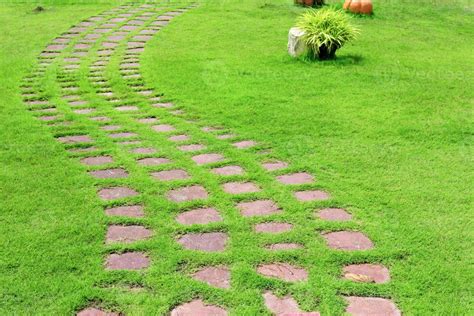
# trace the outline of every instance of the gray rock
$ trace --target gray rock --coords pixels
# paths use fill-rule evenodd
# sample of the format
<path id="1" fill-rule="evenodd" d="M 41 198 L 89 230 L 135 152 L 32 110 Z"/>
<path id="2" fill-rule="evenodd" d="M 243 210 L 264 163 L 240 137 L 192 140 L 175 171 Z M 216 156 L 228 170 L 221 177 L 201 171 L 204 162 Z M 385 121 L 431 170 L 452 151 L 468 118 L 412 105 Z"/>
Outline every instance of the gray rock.
<path id="1" fill-rule="evenodd" d="M 294 27 L 289 30 L 288 39 L 288 52 L 291 56 L 296 57 L 300 56 L 304 53 L 306 49 L 306 45 L 303 40 L 304 32 L 304 31 L 296 27 Z"/>

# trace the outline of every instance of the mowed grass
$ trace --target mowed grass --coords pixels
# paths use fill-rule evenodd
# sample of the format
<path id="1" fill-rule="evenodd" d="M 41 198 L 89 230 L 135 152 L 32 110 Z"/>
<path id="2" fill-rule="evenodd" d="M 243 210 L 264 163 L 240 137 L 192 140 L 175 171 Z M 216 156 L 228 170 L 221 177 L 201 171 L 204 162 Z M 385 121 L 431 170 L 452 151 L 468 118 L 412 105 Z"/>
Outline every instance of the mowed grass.
<path id="1" fill-rule="evenodd" d="M 123 249 L 119 246 L 103 247 L 107 221 L 95 193 L 94 182 L 51 136 L 62 132 L 40 125 L 21 103 L 18 86 L 21 78 L 30 71 L 36 56 L 47 43 L 75 22 L 109 8 L 105 5 L 52 5 L 44 14 L 31 14 L 32 5 L 3 6 L 0 13 L 5 22 L 2 39 L 2 61 L 1 198 L 1 314 L 70 314 L 93 301 L 128 314 L 164 314 L 175 305 L 196 297 L 227 307 L 236 315 L 266 314 L 260 295 L 265 289 L 292 294 L 305 310 L 319 310 L 325 315 L 341 314 L 344 306 L 341 295 L 372 295 L 392 298 L 404 313 L 419 315 L 468 315 L 472 309 L 472 273 L 469 268 L 472 245 L 470 154 L 472 82 L 472 11 L 460 2 L 435 7 L 395 1 L 377 10 L 375 18 L 354 19 L 363 31 L 358 41 L 340 50 L 337 62 L 309 63 L 289 58 L 285 51 L 287 31 L 300 11 L 287 1 L 267 1 L 206 4 L 176 19 L 147 46 L 141 69 L 148 85 L 163 93 L 203 126 L 210 124 L 228 128 L 244 139 L 254 139 L 273 151 L 269 156 L 290 162 L 292 171 L 309 171 L 317 176 L 316 187 L 330 191 L 334 198 L 329 202 L 302 206 L 291 199 L 291 190 L 275 183 L 273 177 L 261 171 L 256 149 L 240 153 L 180 120 L 157 111 L 164 120 L 193 136 L 194 142 L 202 142 L 246 168 L 248 177 L 266 189 L 255 196 L 272 197 L 284 208 L 285 214 L 273 218 L 295 223 L 295 231 L 282 237 L 256 236 L 251 227 L 262 219 L 243 219 L 234 208 L 234 201 L 220 191 L 221 179 L 194 165 L 163 138 L 114 113 L 97 99 L 99 109 L 127 128 L 137 132 L 151 145 L 192 174 L 193 180 L 180 183 L 202 183 L 213 195 L 206 204 L 220 209 L 225 220 L 222 224 L 186 229 L 172 221 L 178 212 L 201 203 L 192 203 L 178 208 L 161 198 L 169 186 L 153 183 L 144 169 L 137 168 L 131 155 L 120 151 L 92 124 L 79 119 L 80 126 L 100 140 L 100 145 L 132 174 L 129 184 L 144 194 L 138 200 L 147 205 L 147 218 L 142 222 L 155 231 L 155 238 L 135 246 L 150 253 L 154 265 L 146 272 L 105 273 L 102 264 L 106 252 Z M 230 249 L 224 254 L 205 255 L 181 250 L 173 240 L 175 235 L 190 231 L 209 231 L 226 230 L 231 238 Z M 348 254 L 329 251 L 319 235 L 323 230 L 354 229 L 363 231 L 376 243 L 376 251 Z M 382 262 L 391 268 L 393 282 L 383 286 L 356 284 L 339 280 L 341 266 L 350 262 Z M 262 278 L 253 272 L 257 263 L 282 259 L 306 267 L 310 272 L 310 282 L 297 286 Z M 232 267 L 233 285 L 231 292 L 213 289 L 184 276 L 201 265 L 226 263 Z M 355 223 L 329 224 L 313 219 L 313 210 L 324 205 L 343 206 L 354 213 Z M 306 244 L 307 250 L 274 255 L 261 249 L 267 242 L 296 241 Z M 115 89 L 126 95 L 127 91 L 113 67 L 107 73 Z M 130 292 L 126 286 L 145 286 L 145 291 Z M 54 95 L 56 82 L 49 78 L 45 82 Z"/>

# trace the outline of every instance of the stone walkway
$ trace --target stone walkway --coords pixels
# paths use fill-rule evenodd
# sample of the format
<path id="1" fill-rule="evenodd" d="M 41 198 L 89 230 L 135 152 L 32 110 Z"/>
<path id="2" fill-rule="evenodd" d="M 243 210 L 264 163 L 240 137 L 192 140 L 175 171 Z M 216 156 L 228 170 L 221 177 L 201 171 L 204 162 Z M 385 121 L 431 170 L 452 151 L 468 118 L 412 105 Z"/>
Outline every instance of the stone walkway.
<path id="1" fill-rule="evenodd" d="M 293 171 L 287 162 L 266 158 L 269 149 L 253 140 L 245 139 L 221 127 L 204 126 L 197 120 L 187 120 L 185 112 L 145 85 L 140 73 L 139 57 L 149 40 L 172 20 L 193 7 L 167 9 L 148 5 L 123 5 L 83 21 L 52 41 L 40 55 L 37 69 L 25 79 L 22 85 L 24 100 L 29 110 L 49 127 L 59 142 L 63 143 L 71 158 L 84 165 L 87 173 L 96 180 L 98 198 L 104 207 L 105 214 L 110 219 L 104 247 L 113 246 L 104 259 L 104 268 L 113 274 L 115 270 L 147 270 L 157 259 L 147 242 L 157 234 L 142 220 L 159 216 L 159 211 L 151 207 L 152 199 L 163 199 L 177 214 L 174 225 L 180 227 L 172 237 L 177 246 L 194 253 L 226 253 L 235 238 L 224 228 L 229 216 L 213 205 L 215 194 L 224 202 L 233 206 L 235 215 L 252 222 L 254 234 L 268 234 L 270 242 L 263 246 L 262 252 L 294 252 L 294 261 L 260 262 L 253 271 L 261 277 L 295 283 L 304 283 L 310 278 L 309 267 L 297 264 L 299 254 L 306 246 L 284 236 L 298 229 L 286 215 L 289 210 L 278 204 L 271 190 L 271 186 L 284 186 L 288 198 L 303 204 L 324 202 L 331 205 L 331 195 L 315 186 L 315 176 L 303 171 Z M 373 242 L 360 231 L 332 231 L 320 234 L 331 250 L 343 252 L 365 251 L 375 247 Z M 340 267 L 341 277 L 354 282 L 385 283 L 390 281 L 389 269 L 376 262 L 364 262 Z M 347 313 L 354 315 L 401 315 L 390 299 L 347 296 Z M 232 264 L 221 263 L 201 267 L 187 277 L 225 291 L 232 290 Z M 196 297 L 177 306 L 170 311 L 171 315 L 227 315 L 231 308 L 212 303 L 212 298 Z M 303 313 L 296 299 L 288 295 L 283 297 L 268 291 L 262 291 L 262 302 L 270 313 L 277 315 L 319 315 L 317 311 Z M 352 214 L 342 208 L 325 207 L 316 209 L 314 221 L 352 221 Z M 55 77 L 55 94 L 43 99 L 42 78 L 52 70 Z M 79 311 L 77 315 L 118 315 L 121 311 L 109 312 L 92 303 Z M 252 160 L 254 167 L 247 171 L 239 161 Z M 268 180 L 263 183 L 256 181 L 263 172 Z M 233 157 L 228 157 L 218 148 L 225 148 Z"/>

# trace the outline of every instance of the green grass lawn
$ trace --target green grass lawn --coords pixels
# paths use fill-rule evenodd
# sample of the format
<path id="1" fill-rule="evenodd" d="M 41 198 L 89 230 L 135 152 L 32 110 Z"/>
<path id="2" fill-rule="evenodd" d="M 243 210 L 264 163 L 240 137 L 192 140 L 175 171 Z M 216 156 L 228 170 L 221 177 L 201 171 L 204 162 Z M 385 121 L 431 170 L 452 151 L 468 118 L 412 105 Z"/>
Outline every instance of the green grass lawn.
<path id="1" fill-rule="evenodd" d="M 147 146 L 156 146 L 163 156 L 171 157 L 178 167 L 188 170 L 194 179 L 171 184 L 159 184 L 149 178 L 149 170 L 137 166 L 132 155 L 118 147 L 97 130 L 97 124 L 67 112 L 66 117 L 77 124 L 71 127 L 49 127 L 37 121 L 21 101 L 20 80 L 33 70 L 38 55 L 49 42 L 77 22 L 112 7 L 108 4 L 47 4 L 44 13 L 33 13 L 34 4 L 0 4 L 0 122 L 0 233 L 0 315 L 69 315 L 93 302 L 130 315 L 166 314 L 172 307 L 197 297 L 228 308 L 235 315 L 267 315 L 260 295 L 266 288 L 280 294 L 292 294 L 305 311 L 318 310 L 323 315 L 340 315 L 344 309 L 343 295 L 391 297 L 405 315 L 472 315 L 472 252 L 473 248 L 472 201 L 472 129 L 474 8 L 465 1 L 375 1 L 375 17 L 353 19 L 362 31 L 357 40 L 341 49 L 335 61 L 313 62 L 290 58 L 286 52 L 287 33 L 302 9 L 293 6 L 290 0 L 244 0 L 203 4 L 173 21 L 147 45 L 140 68 L 146 83 L 186 112 L 184 119 L 198 120 L 198 127 L 155 108 L 146 112 L 158 115 L 198 141 L 236 162 L 247 171 L 247 178 L 265 189 L 252 197 L 272 197 L 286 212 L 271 219 L 292 222 L 296 229 L 280 237 L 255 235 L 251 225 L 264 220 L 242 218 L 234 208 L 235 200 L 219 190 L 222 179 L 193 164 L 186 153 L 176 152 L 175 145 L 128 117 L 115 114 L 109 105 L 95 96 L 83 70 L 79 82 L 83 92 L 104 113 L 123 126 L 140 134 Z M 154 238 L 129 247 L 103 245 L 108 223 L 133 223 L 129 220 L 106 218 L 95 188 L 117 183 L 125 183 L 143 193 L 136 200 L 146 205 L 147 217 L 139 222 L 154 230 Z M 102 153 L 112 154 L 119 164 L 131 172 L 127 182 L 92 180 L 78 160 L 81 155 L 69 155 L 53 137 L 81 130 L 97 137 Z M 173 219 L 181 210 L 204 204 L 197 202 L 178 207 L 162 198 L 167 189 L 190 183 L 204 184 L 212 196 L 205 204 L 221 210 L 225 221 L 203 227 L 181 227 Z M 326 202 L 303 205 L 291 198 L 292 189 L 277 184 L 272 176 L 261 170 L 258 162 L 271 158 L 287 161 L 292 171 L 308 171 L 318 180 L 306 188 L 322 188 L 334 197 Z M 176 235 L 192 231 L 227 231 L 231 239 L 230 248 L 223 254 L 198 254 L 180 248 L 174 240 Z M 329 251 L 319 233 L 351 228 L 366 233 L 377 245 L 374 251 L 351 253 Z M 382 285 L 352 283 L 339 278 L 342 265 L 366 261 L 383 263 L 391 270 L 392 282 Z M 147 250 L 153 265 L 145 272 L 106 272 L 102 266 L 106 253 L 127 249 Z M 254 272 L 259 262 L 289 261 L 309 269 L 310 280 L 300 285 L 262 278 Z M 193 281 L 185 275 L 206 264 L 226 264 L 232 267 L 232 290 L 224 291 Z M 259 141 L 260 147 L 242 152 L 197 128 L 205 125 L 219 126 L 238 134 L 240 138 Z M 335 205 L 350 210 L 356 219 L 349 223 L 327 223 L 313 218 L 315 208 Z M 133 95 L 118 74 L 118 56 L 106 71 L 113 89 L 145 110 L 145 101 Z M 276 254 L 261 249 L 271 241 L 294 241 L 304 244 L 306 249 Z M 63 109 L 67 109 L 58 96 L 55 66 L 42 81 L 48 95 Z M 268 155 L 258 154 L 261 149 L 272 149 Z M 138 292 L 129 290 L 136 285 L 144 288 Z M 82 66 L 86 67 L 93 57 L 87 57 Z"/>

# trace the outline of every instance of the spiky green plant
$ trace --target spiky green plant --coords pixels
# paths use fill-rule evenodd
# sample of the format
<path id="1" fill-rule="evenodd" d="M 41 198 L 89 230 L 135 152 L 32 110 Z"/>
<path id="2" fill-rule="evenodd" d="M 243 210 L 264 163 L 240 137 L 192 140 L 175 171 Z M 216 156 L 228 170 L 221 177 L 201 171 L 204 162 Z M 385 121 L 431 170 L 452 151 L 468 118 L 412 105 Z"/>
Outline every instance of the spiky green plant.
<path id="1" fill-rule="evenodd" d="M 343 11 L 330 8 L 325 8 L 317 10 L 309 10 L 300 17 L 297 22 L 297 26 L 305 32 L 304 39 L 308 48 L 308 54 L 311 58 L 328 59 L 334 58 L 336 50 L 340 48 L 346 43 L 354 39 L 359 32 L 359 30 L 351 24 L 348 16 Z"/>

